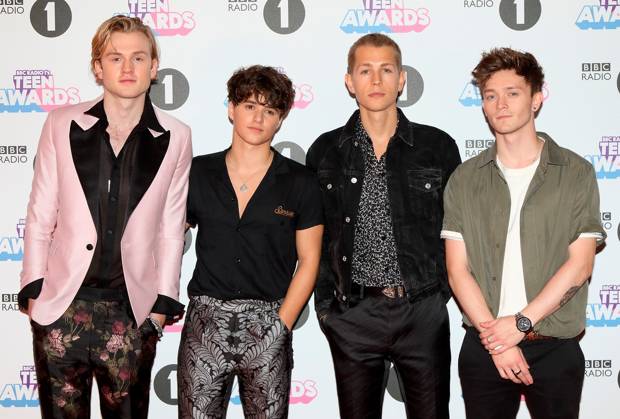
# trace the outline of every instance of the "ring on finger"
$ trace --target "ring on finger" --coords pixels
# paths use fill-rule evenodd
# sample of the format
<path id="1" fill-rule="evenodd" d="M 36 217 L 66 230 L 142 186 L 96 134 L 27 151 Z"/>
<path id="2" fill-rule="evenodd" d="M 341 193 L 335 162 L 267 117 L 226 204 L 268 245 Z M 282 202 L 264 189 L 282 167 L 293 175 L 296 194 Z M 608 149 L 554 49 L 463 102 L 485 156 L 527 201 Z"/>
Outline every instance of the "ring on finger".
<path id="1" fill-rule="evenodd" d="M 487 339 L 488 343 L 491 343 L 493 339 L 492 336 L 489 336 Z"/>
<path id="2" fill-rule="evenodd" d="M 519 370 L 518 371 L 514 371 L 512 372 L 516 375 L 518 375 L 523 371 Z"/>

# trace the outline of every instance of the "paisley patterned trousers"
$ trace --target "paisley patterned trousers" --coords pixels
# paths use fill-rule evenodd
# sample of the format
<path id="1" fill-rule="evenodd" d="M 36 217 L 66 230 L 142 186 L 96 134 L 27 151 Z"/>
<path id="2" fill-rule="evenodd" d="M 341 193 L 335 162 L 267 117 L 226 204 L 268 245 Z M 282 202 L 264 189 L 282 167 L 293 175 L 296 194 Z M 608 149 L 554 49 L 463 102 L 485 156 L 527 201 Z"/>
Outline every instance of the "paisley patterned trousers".
<path id="1" fill-rule="evenodd" d="M 292 335 L 277 314 L 282 301 L 270 302 L 250 299 L 223 301 L 206 296 L 191 297 L 181 340 L 178 359 L 179 418 L 219 419 L 225 418 L 234 378 L 238 377 L 240 395 L 245 418 L 254 419 L 287 418 L 292 365 Z"/>
<path id="2" fill-rule="evenodd" d="M 157 333 L 147 321 L 139 328 L 135 323 L 127 300 L 109 301 L 92 298 L 92 291 L 75 299 L 61 317 L 49 325 L 44 326 L 32 321 L 34 356 L 42 418 L 90 418 L 90 399 L 93 375 L 98 382 L 101 414 L 104 419 L 147 418 L 151 371 L 155 355 Z"/>

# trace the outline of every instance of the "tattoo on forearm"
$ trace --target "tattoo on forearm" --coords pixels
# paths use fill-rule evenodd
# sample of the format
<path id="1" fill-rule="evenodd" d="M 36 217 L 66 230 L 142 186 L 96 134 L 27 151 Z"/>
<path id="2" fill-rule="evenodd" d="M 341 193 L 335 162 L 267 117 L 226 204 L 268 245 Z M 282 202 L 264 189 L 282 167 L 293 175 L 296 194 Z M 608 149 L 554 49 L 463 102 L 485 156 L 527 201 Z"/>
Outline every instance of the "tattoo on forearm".
<path id="1" fill-rule="evenodd" d="M 573 286 L 566 292 L 560 301 L 559 306 L 561 307 L 565 305 L 577 292 L 577 291 L 581 288 L 577 286 Z"/>

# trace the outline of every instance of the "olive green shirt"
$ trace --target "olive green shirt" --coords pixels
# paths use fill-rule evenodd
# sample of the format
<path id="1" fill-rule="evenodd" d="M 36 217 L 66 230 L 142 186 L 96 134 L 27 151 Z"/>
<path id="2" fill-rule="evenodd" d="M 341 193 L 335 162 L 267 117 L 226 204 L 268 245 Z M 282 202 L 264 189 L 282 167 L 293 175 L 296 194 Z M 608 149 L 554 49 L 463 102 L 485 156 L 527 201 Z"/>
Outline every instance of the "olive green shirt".
<path id="1" fill-rule="evenodd" d="M 528 302 L 532 301 L 540 292 L 549 280 L 568 259 L 568 246 L 583 233 L 599 233 L 602 241 L 607 236 L 600 223 L 598 187 L 594 170 L 591 164 L 581 157 L 567 149 L 560 147 L 544 133 L 538 133 L 545 141 L 538 166 L 527 191 L 520 215 L 520 236 L 525 288 Z M 452 174 L 444 193 L 444 214 L 443 230 L 460 233 L 465 243 L 470 272 L 478 284 L 492 314 L 496 318 L 499 308 L 503 263 L 510 210 L 510 193 L 506 182 L 496 162 L 496 146 L 494 145 L 477 156 L 461 164 Z M 536 324 L 534 328 L 539 334 L 561 338 L 575 337 L 585 328 L 585 310 L 587 299 L 587 281 L 566 304 Z M 471 327 L 471 322 L 464 316 L 464 322 Z"/>

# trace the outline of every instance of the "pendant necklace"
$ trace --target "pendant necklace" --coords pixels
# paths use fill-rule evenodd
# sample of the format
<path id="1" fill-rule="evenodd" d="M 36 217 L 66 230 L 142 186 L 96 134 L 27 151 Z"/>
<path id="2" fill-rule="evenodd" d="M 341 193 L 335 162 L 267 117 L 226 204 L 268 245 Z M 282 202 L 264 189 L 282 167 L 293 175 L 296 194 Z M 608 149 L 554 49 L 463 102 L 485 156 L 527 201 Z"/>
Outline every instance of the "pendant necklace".
<path id="1" fill-rule="evenodd" d="M 253 179 L 256 174 L 260 173 L 264 169 L 259 169 L 251 174 L 246 180 L 241 179 L 242 183 L 239 187 L 239 191 L 241 192 L 245 192 L 249 190 L 248 182 L 249 182 Z M 273 158 L 273 152 L 272 152 L 269 159 L 267 166 L 267 169 L 271 164 L 271 162 Z"/>

